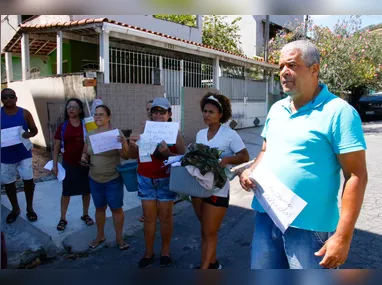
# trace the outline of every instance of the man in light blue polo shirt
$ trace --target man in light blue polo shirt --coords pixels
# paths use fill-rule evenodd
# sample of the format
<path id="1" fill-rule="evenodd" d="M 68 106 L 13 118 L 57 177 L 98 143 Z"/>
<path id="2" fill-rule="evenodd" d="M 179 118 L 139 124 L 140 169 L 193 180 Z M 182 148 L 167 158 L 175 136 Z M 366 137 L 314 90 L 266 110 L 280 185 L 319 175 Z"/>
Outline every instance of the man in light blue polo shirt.
<path id="1" fill-rule="evenodd" d="M 360 211 L 367 182 L 367 172 L 365 154 L 366 145 L 359 115 L 347 102 L 330 93 L 326 85 L 319 83 L 320 56 L 316 47 L 308 41 L 296 41 L 285 45 L 281 51 L 279 63 L 281 83 L 288 97 L 275 103 L 269 111 L 262 134 L 264 141 L 262 149 L 254 164 L 240 175 L 240 182 L 243 188 L 249 192 L 255 185 L 248 177 L 260 162 L 269 170 L 287 187 L 308 203 L 284 234 L 279 230 L 258 202 L 257 198 L 253 199 L 252 208 L 257 211 L 252 245 L 251 269 L 290 269 L 338 268 L 347 258 L 356 221 Z M 340 173 L 342 169 L 345 179 L 342 196 L 341 215 L 338 208 L 338 197 L 340 186 Z"/>

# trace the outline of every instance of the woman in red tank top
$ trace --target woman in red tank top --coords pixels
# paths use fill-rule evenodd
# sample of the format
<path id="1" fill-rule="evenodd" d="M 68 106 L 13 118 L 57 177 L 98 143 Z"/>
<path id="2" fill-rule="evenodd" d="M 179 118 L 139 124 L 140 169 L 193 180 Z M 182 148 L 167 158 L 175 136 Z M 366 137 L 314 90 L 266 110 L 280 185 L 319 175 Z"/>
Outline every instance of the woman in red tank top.
<path id="1" fill-rule="evenodd" d="M 149 162 L 144 162 L 138 159 L 138 197 L 142 202 L 144 218 L 145 253 L 143 257 L 139 262 L 139 268 L 146 268 L 151 265 L 155 257 L 154 250 L 154 242 L 156 230 L 156 222 L 159 215 L 162 242 L 162 246 L 160 256 L 160 266 L 166 266 L 171 264 L 170 245 L 173 228 L 173 207 L 177 194 L 169 190 L 169 178 L 170 176 L 169 167 L 162 167 L 169 156 L 185 153 L 186 149 L 185 143 L 180 132 L 178 132 L 177 140 L 175 146 L 168 146 L 164 140 L 150 157 Z M 171 106 L 169 102 L 166 98 L 156 98 L 153 102 L 151 107 L 152 121 L 163 122 L 171 122 Z M 139 152 L 136 142 L 140 137 L 139 133 L 130 135 L 130 145 L 129 152 L 131 158 L 138 158 Z M 142 128 L 141 133 L 144 133 Z"/>

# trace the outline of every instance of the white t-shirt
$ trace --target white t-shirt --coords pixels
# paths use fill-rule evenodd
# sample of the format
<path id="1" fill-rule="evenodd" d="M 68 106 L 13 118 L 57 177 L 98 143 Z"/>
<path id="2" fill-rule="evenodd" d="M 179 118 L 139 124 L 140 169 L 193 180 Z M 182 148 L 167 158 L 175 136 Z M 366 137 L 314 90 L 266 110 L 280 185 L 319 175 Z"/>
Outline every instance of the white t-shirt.
<path id="1" fill-rule="evenodd" d="M 222 125 L 219 129 L 215 136 L 209 141 L 207 137 L 208 133 L 208 128 L 200 130 L 197 134 L 196 139 L 196 143 L 200 143 L 208 146 L 212 148 L 217 148 L 222 151 L 221 158 L 234 155 L 245 148 L 245 145 L 241 138 L 237 133 L 237 132 L 228 127 Z M 221 197 L 228 197 L 230 186 L 229 179 L 220 191 L 215 191 L 213 195 Z"/>

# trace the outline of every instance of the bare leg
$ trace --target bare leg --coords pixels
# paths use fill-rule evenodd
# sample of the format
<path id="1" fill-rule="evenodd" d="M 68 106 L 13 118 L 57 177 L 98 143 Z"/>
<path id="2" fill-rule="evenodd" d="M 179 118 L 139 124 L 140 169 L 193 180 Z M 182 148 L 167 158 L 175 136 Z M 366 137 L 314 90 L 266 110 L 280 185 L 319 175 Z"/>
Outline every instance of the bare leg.
<path id="1" fill-rule="evenodd" d="M 124 217 L 124 213 L 122 208 L 118 208 L 120 209 L 115 209 L 111 210 L 112 212 L 114 226 L 116 234 L 116 240 L 119 246 L 124 244 L 123 233 Z"/>
<path id="2" fill-rule="evenodd" d="M 16 190 L 16 185 L 14 181 L 13 183 L 7 184 L 5 184 L 5 188 L 8 199 L 9 199 L 12 206 L 12 212 L 17 214 L 20 213 L 20 209 L 18 203 L 17 195 Z"/>
<path id="3" fill-rule="evenodd" d="M 34 212 L 33 207 L 33 200 L 35 187 L 34 180 L 32 179 L 30 180 L 23 180 L 24 184 L 24 191 L 26 199 L 27 207 L 27 212 L 32 213 Z"/>
<path id="4" fill-rule="evenodd" d="M 162 242 L 161 256 L 170 256 L 170 247 L 171 239 L 173 231 L 173 209 L 174 203 L 171 201 L 167 202 L 159 202 L 159 212 L 160 228 L 161 232 Z"/>
<path id="5" fill-rule="evenodd" d="M 66 215 L 67 211 L 70 201 L 70 196 L 62 196 L 61 199 L 61 220 L 66 220 Z"/>
<path id="6" fill-rule="evenodd" d="M 82 195 L 83 209 L 83 216 L 89 215 L 88 214 L 89 208 L 91 197 L 90 193 Z"/>
<path id="7" fill-rule="evenodd" d="M 151 258 L 154 254 L 154 243 L 156 230 L 157 210 L 157 201 L 155 200 L 142 200 L 142 204 L 144 216 L 144 228 L 145 246 L 145 250 L 144 257 L 149 258 Z"/>
<path id="8" fill-rule="evenodd" d="M 216 250 L 218 239 L 218 231 L 228 208 L 214 206 L 207 203 L 203 203 L 202 230 L 202 260 L 201 269 L 208 269 L 210 264 L 213 260 L 215 255 L 215 263 L 216 261 Z"/>

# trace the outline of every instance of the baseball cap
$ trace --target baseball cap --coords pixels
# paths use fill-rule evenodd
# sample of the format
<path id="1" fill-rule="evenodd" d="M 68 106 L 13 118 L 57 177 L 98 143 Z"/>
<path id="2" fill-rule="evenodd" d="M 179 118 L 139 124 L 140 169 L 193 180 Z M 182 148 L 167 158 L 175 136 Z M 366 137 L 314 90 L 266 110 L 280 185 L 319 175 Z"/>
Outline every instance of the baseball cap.
<path id="1" fill-rule="evenodd" d="M 171 104 L 169 102 L 167 98 L 161 97 L 159 98 L 155 98 L 152 104 L 151 109 L 155 108 L 156 107 L 160 107 L 167 110 L 170 108 L 171 108 Z"/>

